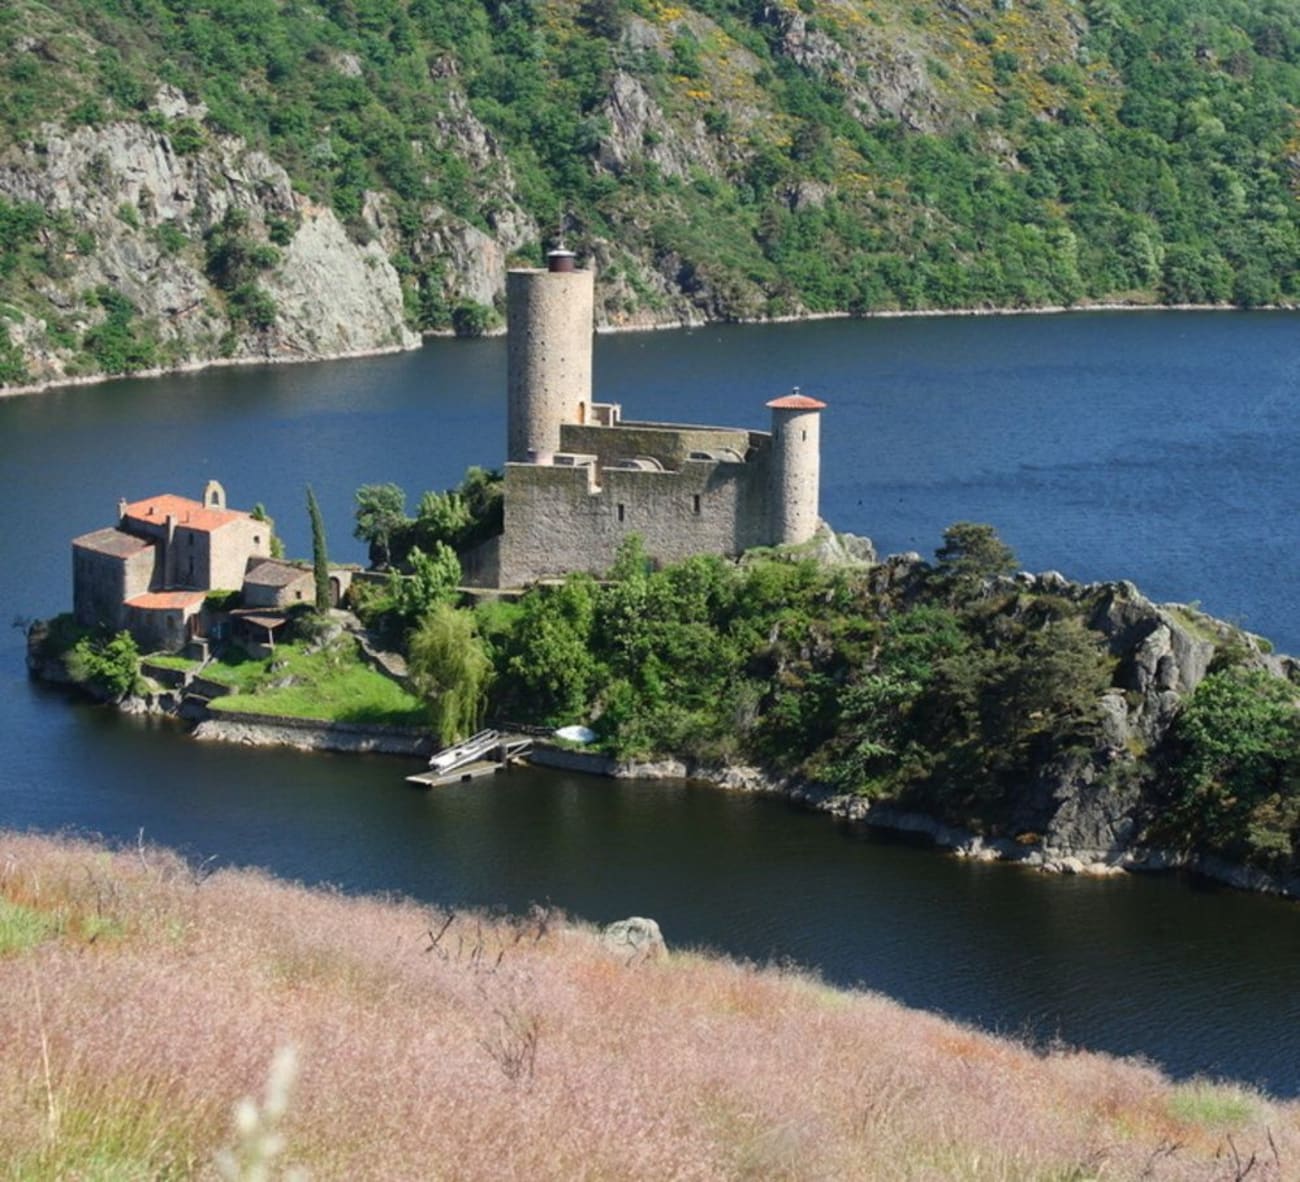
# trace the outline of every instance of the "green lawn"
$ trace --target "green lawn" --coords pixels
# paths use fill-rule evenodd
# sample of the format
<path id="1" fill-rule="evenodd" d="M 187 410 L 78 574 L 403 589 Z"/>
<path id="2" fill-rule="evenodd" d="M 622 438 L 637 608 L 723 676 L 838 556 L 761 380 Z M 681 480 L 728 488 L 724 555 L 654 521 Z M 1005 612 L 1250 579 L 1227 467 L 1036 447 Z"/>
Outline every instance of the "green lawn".
<path id="1" fill-rule="evenodd" d="M 427 706 L 396 683 L 363 663 L 351 638 L 342 637 L 323 650 L 308 652 L 300 644 L 283 645 L 270 660 L 233 660 L 209 666 L 204 675 L 236 689 L 235 693 L 212 701 L 211 709 L 225 713 L 269 714 L 336 722 L 353 722 L 428 727 L 430 718 Z M 291 680 L 289 685 L 274 684 Z"/>
<path id="2" fill-rule="evenodd" d="M 162 668 L 186 672 L 197 667 L 197 662 L 189 658 L 169 653 L 159 653 L 148 655 L 142 658 L 142 662 Z"/>

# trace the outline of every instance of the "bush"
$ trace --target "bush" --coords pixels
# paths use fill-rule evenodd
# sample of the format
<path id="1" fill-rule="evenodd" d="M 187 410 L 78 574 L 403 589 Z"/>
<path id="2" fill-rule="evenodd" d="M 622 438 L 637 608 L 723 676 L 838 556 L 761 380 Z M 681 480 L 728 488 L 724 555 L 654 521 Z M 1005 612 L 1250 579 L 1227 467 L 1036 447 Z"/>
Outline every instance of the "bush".
<path id="1" fill-rule="evenodd" d="M 66 657 L 66 665 L 71 678 L 80 684 L 95 688 L 115 698 L 124 697 L 135 688 L 139 680 L 139 651 L 129 632 L 122 631 L 108 637 L 94 637 L 84 636 L 76 642 Z"/>

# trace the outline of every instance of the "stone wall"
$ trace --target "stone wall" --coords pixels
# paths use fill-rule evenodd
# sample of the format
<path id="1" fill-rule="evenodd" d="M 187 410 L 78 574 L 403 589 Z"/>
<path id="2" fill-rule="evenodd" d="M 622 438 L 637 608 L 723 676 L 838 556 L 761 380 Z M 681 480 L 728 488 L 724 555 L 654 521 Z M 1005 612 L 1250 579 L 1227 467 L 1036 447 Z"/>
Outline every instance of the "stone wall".
<path id="1" fill-rule="evenodd" d="M 738 428 L 624 422 L 612 427 L 566 423 L 560 428 L 561 452 L 596 455 L 600 467 L 638 456 L 653 457 L 670 470 L 679 470 L 694 451 L 716 454 L 723 448 L 732 449 L 742 460 L 752 449 L 765 457 L 770 445 L 770 437 L 767 433 Z"/>
<path id="2" fill-rule="evenodd" d="M 192 736 L 199 740 L 232 742 L 253 746 L 285 746 L 308 751 L 322 750 L 357 753 L 379 753 L 395 755 L 426 756 L 434 750 L 433 739 L 427 732 L 406 728 L 364 724 L 335 723 L 279 716 L 242 714 L 230 711 L 216 711 L 200 722 Z"/>
<path id="3" fill-rule="evenodd" d="M 734 556 L 750 547 L 768 543 L 767 464 L 685 460 L 679 472 L 607 468 L 600 476 L 600 486 L 592 486 L 589 468 L 543 465 L 510 464 L 506 465 L 505 528 L 500 550 L 500 585 L 515 586 L 575 570 L 601 574 L 611 566 L 622 542 L 633 533 L 641 537 L 650 556 L 666 564 L 701 552 Z"/>
<path id="4" fill-rule="evenodd" d="M 819 521 L 820 449 L 820 413 L 816 410 L 775 410 L 773 416 L 771 503 L 772 540 L 775 544 L 797 545 L 812 539 Z"/>
<path id="5" fill-rule="evenodd" d="M 211 548 L 209 562 L 208 581 L 198 586 L 213 589 L 236 590 L 241 589 L 249 557 L 270 557 L 271 526 L 266 522 L 242 517 L 211 532 Z"/>
<path id="6" fill-rule="evenodd" d="M 523 462 L 533 453 L 546 456 L 560 449 L 560 423 L 585 421 L 591 400 L 594 276 L 591 271 L 562 272 L 521 270 L 507 273 L 510 330 L 508 334 L 508 461 Z"/>
<path id="7" fill-rule="evenodd" d="M 168 608 L 141 608 L 122 605 L 123 626 L 129 630 L 139 646 L 145 651 L 177 651 L 190 639 L 187 626 L 190 619 L 202 611 L 204 601 L 200 600 L 191 606 Z"/>
<path id="8" fill-rule="evenodd" d="M 157 555 L 153 546 L 123 557 L 73 546 L 73 565 L 74 615 L 78 623 L 84 627 L 106 626 L 118 630 L 126 626 L 123 601 L 148 591 L 153 580 Z"/>

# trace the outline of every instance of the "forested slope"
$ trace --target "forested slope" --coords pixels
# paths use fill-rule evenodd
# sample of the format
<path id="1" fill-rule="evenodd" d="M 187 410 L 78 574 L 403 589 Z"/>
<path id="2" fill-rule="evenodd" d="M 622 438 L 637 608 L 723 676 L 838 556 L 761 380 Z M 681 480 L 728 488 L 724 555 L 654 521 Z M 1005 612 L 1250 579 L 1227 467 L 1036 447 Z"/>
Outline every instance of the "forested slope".
<path id="1" fill-rule="evenodd" d="M 1300 297 L 1300 6 L 1292 0 L 945 0 L 705 0 L 678 5 L 652 0 L 15 0 L 0 11 L 0 383 L 220 357 L 305 357 L 410 344 L 419 330 L 480 331 L 497 319 L 502 272 L 509 259 L 534 260 L 560 230 L 600 268 L 602 319 L 629 324 L 833 311 L 1068 304 L 1084 301 L 1277 303 Z"/>

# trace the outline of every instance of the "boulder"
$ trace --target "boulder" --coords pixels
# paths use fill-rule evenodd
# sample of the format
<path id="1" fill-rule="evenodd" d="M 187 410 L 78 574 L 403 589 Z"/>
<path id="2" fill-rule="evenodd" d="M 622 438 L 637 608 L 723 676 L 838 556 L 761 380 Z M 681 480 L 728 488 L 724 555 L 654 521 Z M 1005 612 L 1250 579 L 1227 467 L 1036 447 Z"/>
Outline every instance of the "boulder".
<path id="1" fill-rule="evenodd" d="M 658 924 L 655 920 L 642 917 L 631 917 L 606 925 L 601 932 L 601 944 L 629 964 L 637 964 L 666 957 L 667 947 Z"/>

